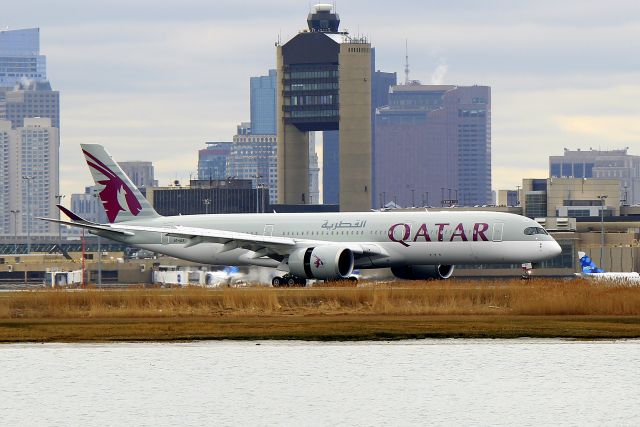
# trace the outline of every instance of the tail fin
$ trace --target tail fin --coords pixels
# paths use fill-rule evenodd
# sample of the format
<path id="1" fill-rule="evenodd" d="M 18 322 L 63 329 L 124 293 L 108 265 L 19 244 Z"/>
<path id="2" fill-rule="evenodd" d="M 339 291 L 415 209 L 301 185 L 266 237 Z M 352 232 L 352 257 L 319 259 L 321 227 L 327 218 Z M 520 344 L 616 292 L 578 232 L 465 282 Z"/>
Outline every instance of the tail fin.
<path id="1" fill-rule="evenodd" d="M 597 266 L 585 252 L 579 251 L 578 255 L 581 267 L 581 271 L 588 274 L 593 273 L 602 273 L 605 271 Z"/>
<path id="2" fill-rule="evenodd" d="M 152 218 L 161 216 L 153 208 L 110 155 L 102 145 L 96 144 L 81 144 L 84 155 L 91 172 L 108 219 L 110 223 L 146 218 Z"/>

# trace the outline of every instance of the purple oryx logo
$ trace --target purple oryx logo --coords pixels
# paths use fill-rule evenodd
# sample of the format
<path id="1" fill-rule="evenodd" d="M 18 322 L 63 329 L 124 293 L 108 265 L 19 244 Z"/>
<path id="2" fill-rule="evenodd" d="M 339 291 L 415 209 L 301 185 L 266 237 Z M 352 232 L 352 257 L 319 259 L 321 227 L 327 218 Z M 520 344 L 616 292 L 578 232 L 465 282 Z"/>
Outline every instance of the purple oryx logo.
<path id="1" fill-rule="evenodd" d="M 315 259 L 314 264 L 316 268 L 318 268 L 324 265 L 323 261 L 317 256 L 315 255 L 313 255 Z"/>
<path id="2" fill-rule="evenodd" d="M 99 193 L 109 221 L 111 224 L 115 221 L 120 211 L 127 211 L 136 217 L 142 209 L 142 207 L 132 191 L 125 182 L 112 171 L 103 163 L 85 150 L 82 150 L 86 157 L 87 163 L 90 167 L 102 174 L 107 179 L 103 180 L 96 180 L 97 183 L 105 186 Z"/>

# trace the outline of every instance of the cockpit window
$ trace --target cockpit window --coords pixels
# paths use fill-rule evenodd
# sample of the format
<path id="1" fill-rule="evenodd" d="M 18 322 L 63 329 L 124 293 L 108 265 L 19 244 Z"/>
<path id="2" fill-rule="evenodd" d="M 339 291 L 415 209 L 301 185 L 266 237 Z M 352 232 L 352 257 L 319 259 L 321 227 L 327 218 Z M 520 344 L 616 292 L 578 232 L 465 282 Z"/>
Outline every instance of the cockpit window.
<path id="1" fill-rule="evenodd" d="M 524 229 L 524 234 L 527 235 L 532 235 L 541 234 L 546 235 L 548 234 L 544 228 L 540 227 L 528 227 Z"/>

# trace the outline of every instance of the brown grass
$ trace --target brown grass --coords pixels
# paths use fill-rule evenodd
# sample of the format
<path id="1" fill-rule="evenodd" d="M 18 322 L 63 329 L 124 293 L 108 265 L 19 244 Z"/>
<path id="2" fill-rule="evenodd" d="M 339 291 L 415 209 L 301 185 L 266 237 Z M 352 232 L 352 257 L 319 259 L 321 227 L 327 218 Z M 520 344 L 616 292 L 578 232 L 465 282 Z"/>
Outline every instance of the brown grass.
<path id="1" fill-rule="evenodd" d="M 107 290 L 44 290 L 0 294 L 0 319 L 103 318 L 172 317 L 247 315 L 309 315 L 313 314 L 420 315 L 593 315 L 640 316 L 640 287 L 610 286 L 599 286 L 587 281 L 567 281 L 539 280 L 528 282 L 514 281 L 499 281 L 399 282 L 361 287 L 275 289 L 271 288 L 228 288 L 217 290 L 198 288 Z"/>
<path id="2" fill-rule="evenodd" d="M 186 339 L 386 339 L 440 337 L 558 337 L 601 338 L 640 337 L 640 287 L 604 286 L 584 281 L 537 280 L 481 281 L 453 280 L 446 282 L 395 282 L 391 284 L 366 284 L 362 287 L 348 286 L 280 289 L 266 288 L 230 288 L 215 290 L 199 288 L 104 290 L 48 290 L 0 293 L 0 342 L 45 341 L 181 340 Z"/>

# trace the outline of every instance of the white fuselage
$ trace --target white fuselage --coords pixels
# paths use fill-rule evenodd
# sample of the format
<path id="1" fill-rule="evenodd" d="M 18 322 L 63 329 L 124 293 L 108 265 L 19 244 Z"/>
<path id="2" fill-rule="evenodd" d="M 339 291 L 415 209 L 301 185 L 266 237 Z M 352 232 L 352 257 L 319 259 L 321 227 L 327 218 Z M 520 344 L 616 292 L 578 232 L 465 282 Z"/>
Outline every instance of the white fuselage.
<path id="1" fill-rule="evenodd" d="M 640 284 L 640 274 L 636 272 L 605 272 L 603 273 L 579 273 L 578 275 L 585 278 L 600 281 L 629 284 Z"/>
<path id="2" fill-rule="evenodd" d="M 538 262 L 560 254 L 560 247 L 552 237 L 546 234 L 526 235 L 523 231 L 528 227 L 540 227 L 532 220 L 518 215 L 490 212 L 368 212 L 346 213 L 204 215 L 162 217 L 143 220 L 127 221 L 127 224 L 160 227 L 184 226 L 236 232 L 260 236 L 282 237 L 292 239 L 301 247 L 332 245 L 363 248 L 363 255 L 356 258 L 355 268 L 374 268 L 406 265 L 457 264 L 480 264 Z M 246 249 L 224 249 L 221 243 L 202 243 L 189 246 L 189 239 L 156 233 L 136 233 L 136 236 L 117 238 L 128 244 L 179 258 L 201 263 L 217 265 L 258 265 L 274 267 L 280 264 L 278 260 L 256 256 L 253 251 Z"/>

